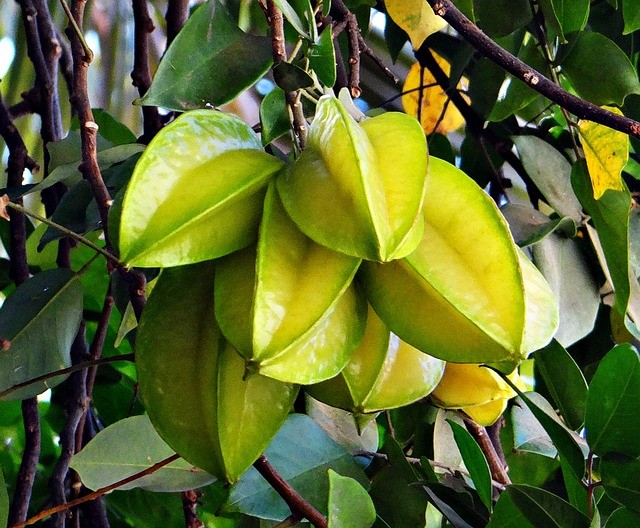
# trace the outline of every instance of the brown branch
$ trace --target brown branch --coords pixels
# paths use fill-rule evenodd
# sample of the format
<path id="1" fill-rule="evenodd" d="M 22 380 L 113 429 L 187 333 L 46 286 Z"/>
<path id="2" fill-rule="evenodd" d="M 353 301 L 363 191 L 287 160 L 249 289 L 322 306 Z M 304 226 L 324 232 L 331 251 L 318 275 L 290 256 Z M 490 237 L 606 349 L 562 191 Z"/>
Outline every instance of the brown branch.
<path id="1" fill-rule="evenodd" d="M 26 518 L 36 474 L 41 444 L 41 437 L 37 398 L 30 398 L 22 401 L 22 414 L 25 432 L 25 447 L 17 477 L 15 490 L 9 511 L 9 522 L 19 522 Z M 29 156 L 24 142 L 17 129 L 10 119 L 5 103 L 0 94 L 0 135 L 5 141 L 9 150 L 8 167 L 8 186 L 22 185 L 23 170 L 27 168 L 33 170 L 38 166 Z M 9 252 L 10 258 L 9 273 L 17 286 L 27 281 L 29 277 L 29 271 L 27 261 L 26 238 L 26 220 L 24 214 L 11 209 L 10 214 L 10 243 Z"/>
<path id="2" fill-rule="evenodd" d="M 283 499 L 287 504 L 294 515 L 308 520 L 311 524 L 317 528 L 328 528 L 327 519 L 302 497 L 278 474 L 273 466 L 269 463 L 263 454 L 254 462 L 254 467 Z"/>
<path id="3" fill-rule="evenodd" d="M 272 40 L 272 53 L 275 66 L 287 60 L 285 46 L 284 23 L 282 12 L 278 8 L 273 0 L 267 0 L 267 21 L 271 30 Z M 305 149 L 307 141 L 307 124 L 300 99 L 300 95 L 295 91 L 291 92 L 285 92 L 285 97 L 287 105 L 290 110 L 293 129 L 297 138 L 300 151 Z"/>
<path id="4" fill-rule="evenodd" d="M 199 499 L 203 492 L 192 490 L 188 490 L 181 493 L 186 528 L 204 528 L 204 523 L 198 518 L 196 510 L 199 503 Z"/>
<path id="5" fill-rule="evenodd" d="M 491 472 L 492 479 L 505 485 L 511 484 L 510 479 L 490 438 L 487 433 L 486 429 L 478 424 L 467 416 L 462 415 L 468 431 L 474 438 L 480 447 L 486 458 Z"/>
<path id="6" fill-rule="evenodd" d="M 526 84 L 531 88 L 572 113 L 581 119 L 589 120 L 636 137 L 640 139 L 640 122 L 610 112 L 571 94 L 513 55 L 498 45 L 489 38 L 474 24 L 456 8 L 451 0 L 427 0 L 436 14 L 442 17 L 464 38 L 476 49 L 485 56 Z"/>
<path id="7" fill-rule="evenodd" d="M 141 478 L 151 474 L 179 458 L 179 454 L 175 454 L 155 464 L 144 470 L 110 485 L 100 488 L 95 491 L 68 503 L 43 510 L 34 516 L 25 521 L 14 524 L 9 524 L 9 528 L 20 528 L 24 526 L 32 525 L 41 520 L 54 514 L 93 500 L 103 496 L 107 493 Z"/>
<path id="8" fill-rule="evenodd" d="M 133 81 L 133 85 L 138 88 L 138 92 L 141 97 L 145 95 L 151 86 L 152 80 L 149 63 L 149 57 L 148 36 L 155 29 L 151 18 L 148 11 L 147 0 L 132 0 L 132 4 L 134 21 L 134 63 L 131 75 Z M 149 106 L 143 106 L 142 110 L 143 116 L 143 126 L 144 132 L 142 141 L 148 143 L 162 127 L 162 122 L 161 122 L 157 107 Z"/>
<path id="9" fill-rule="evenodd" d="M 167 41 L 166 47 L 168 48 L 187 21 L 189 13 L 189 0 L 168 0 L 166 14 L 165 14 Z"/>
<path id="10" fill-rule="evenodd" d="M 349 64 L 349 79 L 348 86 L 351 96 L 355 99 L 361 95 L 360 82 L 360 55 L 361 51 L 360 46 L 361 36 L 359 27 L 355 16 L 346 6 L 342 0 L 332 0 L 331 5 L 330 14 L 336 23 L 336 35 L 344 28 L 346 29 L 349 54 L 348 62 Z"/>
<path id="11" fill-rule="evenodd" d="M 41 112 L 40 89 L 35 85 L 33 88 L 21 94 L 22 100 L 8 108 L 8 112 L 10 119 L 14 120 L 20 117 L 31 114 L 39 113 Z"/>

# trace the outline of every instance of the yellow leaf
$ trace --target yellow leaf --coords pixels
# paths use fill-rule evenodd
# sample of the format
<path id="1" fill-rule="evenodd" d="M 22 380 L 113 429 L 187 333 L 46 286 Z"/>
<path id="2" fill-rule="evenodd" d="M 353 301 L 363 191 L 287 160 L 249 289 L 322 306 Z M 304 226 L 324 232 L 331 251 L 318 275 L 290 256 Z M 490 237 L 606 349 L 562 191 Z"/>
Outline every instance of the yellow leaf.
<path id="1" fill-rule="evenodd" d="M 599 199 L 607 189 L 611 189 L 620 191 L 624 189 L 621 173 L 628 160 L 629 154 L 629 141 L 627 135 L 591 121 L 580 121 L 578 127 L 592 185 L 595 199 Z M 623 114 L 619 109 L 612 107 L 602 107 L 621 116 Z"/>
<path id="2" fill-rule="evenodd" d="M 427 136 L 434 132 L 446 133 L 460 128 L 464 122 L 464 119 L 454 104 L 449 101 L 449 97 L 436 82 L 429 70 L 421 68 L 419 64 L 415 62 L 408 72 L 403 89 L 405 93 L 402 98 L 402 102 L 405 112 L 419 120 Z M 436 60 L 445 73 L 449 76 L 451 67 L 445 59 L 433 53 Z M 458 89 L 463 88 L 463 84 L 467 84 L 464 78 L 459 82 Z M 415 89 L 423 85 L 422 96 L 419 90 Z M 421 112 L 417 111 L 421 101 Z"/>
<path id="3" fill-rule="evenodd" d="M 428 36 L 442 29 L 447 25 L 446 21 L 435 14 L 429 4 L 424 0 L 386 0 L 385 3 L 388 15 L 392 18 L 394 22 L 404 30 L 409 36 L 414 49 L 418 49 Z"/>

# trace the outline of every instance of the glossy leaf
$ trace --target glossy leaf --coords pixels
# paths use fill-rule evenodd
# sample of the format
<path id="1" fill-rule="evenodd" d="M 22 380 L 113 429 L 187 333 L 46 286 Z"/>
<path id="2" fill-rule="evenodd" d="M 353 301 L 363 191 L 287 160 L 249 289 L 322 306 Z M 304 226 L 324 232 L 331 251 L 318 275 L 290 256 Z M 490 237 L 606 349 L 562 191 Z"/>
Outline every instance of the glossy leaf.
<path id="1" fill-rule="evenodd" d="M 590 528 L 590 519 L 561 498 L 545 490 L 524 485 L 510 485 L 501 495 L 495 507 L 493 515 L 487 528 L 504 528 L 517 526 L 521 528 Z"/>
<path id="2" fill-rule="evenodd" d="M 562 346 L 568 347 L 586 336 L 593 330 L 600 305 L 600 288 L 578 239 L 567 238 L 554 232 L 532 248 L 534 262 L 546 279 L 559 302 L 559 326 L 555 338 Z"/>
<path id="3" fill-rule="evenodd" d="M 492 200 L 464 173 L 444 161 L 432 158 L 429 180 L 425 202 L 438 205 L 424 208 L 425 229 L 423 238 L 415 252 L 404 259 L 386 264 L 364 262 L 361 268 L 365 290 L 374 310 L 396 335 L 419 350 L 448 361 L 473 363 L 502 361 L 520 356 L 525 316 L 524 288 L 518 257 L 507 226 Z M 462 210 L 473 211 L 474 222 L 470 223 L 458 213 Z M 470 241 L 484 239 L 482 249 Z"/>
<path id="4" fill-rule="evenodd" d="M 622 507 L 617 509 L 609 516 L 605 525 L 605 528 L 627 528 L 631 526 L 635 526 L 640 524 L 640 513 L 626 507 Z"/>
<path id="5" fill-rule="evenodd" d="M 589 10 L 590 5 L 589 0 L 542 0 L 540 4 L 547 23 L 560 38 L 562 42 L 566 42 L 565 35 L 577 31 L 583 30 L 588 20 Z"/>
<path id="6" fill-rule="evenodd" d="M 640 360 L 635 349 L 626 343 L 612 349 L 601 362 L 591 382 L 586 403 L 585 427 L 590 448 L 598 455 L 603 455 L 609 451 L 615 451 L 635 457 L 640 456 L 640 425 L 634 417 L 640 405 Z"/>
<path id="7" fill-rule="evenodd" d="M 640 3 L 636 0 L 624 0 L 622 4 L 622 9 L 624 21 L 624 29 L 623 34 L 628 34 L 640 28 Z"/>
<path id="8" fill-rule="evenodd" d="M 268 144 L 289 132 L 290 126 L 284 91 L 280 88 L 276 87 L 265 96 L 260 106 L 261 136 L 263 146 Z"/>
<path id="9" fill-rule="evenodd" d="M 579 162 L 574 165 L 572 172 L 572 185 L 585 210 L 592 218 L 606 261 L 602 263 L 604 269 L 608 269 L 615 292 L 615 307 L 620 315 L 625 316 L 631 292 L 629 273 L 629 213 L 631 205 L 631 197 L 628 190 L 620 191 L 609 190 L 598 200 L 593 199 L 594 193 L 585 164 Z"/>
<path id="10" fill-rule="evenodd" d="M 277 85 L 286 92 L 294 91 L 303 88 L 307 88 L 313 86 L 314 82 L 313 78 L 302 68 L 294 64 L 285 61 L 278 64 L 273 68 L 273 73 L 274 79 Z"/>
<path id="11" fill-rule="evenodd" d="M 232 116 L 218 112 L 202 110 L 184 114 L 158 133 L 145 151 L 136 166 L 123 201 L 119 237 L 121 259 L 130 266 L 151 267 L 168 267 L 197 262 L 221 256 L 248 245 L 256 236 L 264 190 L 268 182 L 282 166 L 282 162 L 262 152 L 260 140 L 247 124 Z"/>
<path id="12" fill-rule="evenodd" d="M 417 50 L 428 36 L 444 28 L 447 24 L 445 20 L 434 13 L 430 5 L 419 0 L 386 0 L 385 5 L 388 14 L 398 26 L 404 30 L 409 35 L 413 48 Z"/>
<path id="13" fill-rule="evenodd" d="M 402 104 L 406 113 L 418 119 L 427 135 L 437 132 L 444 134 L 459 129 L 464 123 L 464 119 L 455 105 L 451 103 L 449 95 L 437 84 L 431 72 L 416 62 L 412 65 L 407 74 L 403 88 Z M 446 74 L 450 76 L 451 64 L 445 59 L 434 53 L 434 58 Z M 463 89 L 463 80 L 458 83 L 457 89 Z M 425 86 L 422 90 L 417 90 L 421 86 Z"/>
<path id="14" fill-rule="evenodd" d="M 73 456 L 70 465 L 79 475 L 84 485 L 92 491 L 107 486 L 140 472 L 173 455 L 174 451 L 160 438 L 146 415 L 139 415 L 122 420 L 102 430 L 80 452 Z M 183 459 L 178 459 L 149 475 L 118 488 L 122 490 L 139 488 L 160 492 L 171 492 L 188 490 L 200 487 L 212 482 L 214 478 L 203 471 L 195 468 Z"/>
<path id="15" fill-rule="evenodd" d="M 444 371 L 444 362 L 425 354 L 403 342 L 396 336 L 390 333 L 388 328 L 378 317 L 373 310 L 369 309 L 366 329 L 360 344 L 353 354 L 349 362 L 338 376 L 321 384 L 309 388 L 310 393 L 321 401 L 359 414 L 400 407 L 414 402 L 428 395 L 440 381 Z"/>
<path id="16" fill-rule="evenodd" d="M 492 509 L 492 495 L 493 491 L 492 486 L 490 470 L 484 455 L 480 447 L 466 429 L 455 422 L 449 420 L 456 443 L 475 486 L 476 490 L 485 506 L 490 510 Z"/>
<path id="17" fill-rule="evenodd" d="M 535 366 L 541 374 L 546 387 L 553 399 L 569 428 L 573 430 L 578 430 L 584 422 L 586 397 L 588 388 L 584 376 L 572 357 L 555 339 L 546 347 L 535 353 Z"/>
<path id="18" fill-rule="evenodd" d="M 562 69 L 579 95 L 597 105 L 615 104 L 621 107 L 627 95 L 640 93 L 640 83 L 635 69 L 626 54 L 611 40 L 602 34 L 592 31 L 583 31 L 578 33 L 574 39 L 569 43 L 570 51 L 562 62 Z M 617 75 L 610 75 L 610 71 L 615 71 Z"/>
<path id="19" fill-rule="evenodd" d="M 516 146 L 525 169 L 550 205 L 555 209 L 558 214 L 572 218 L 576 222 L 580 221 L 582 208 L 571 186 L 571 165 L 564 156 L 548 143 L 533 135 L 527 136 L 516 136 L 512 138 Z"/>
<path id="20" fill-rule="evenodd" d="M 575 221 L 568 217 L 557 218 L 551 219 L 543 213 L 529 205 L 509 203 L 501 207 L 501 212 L 509 224 L 509 227 L 515 242 L 522 248 L 534 245 L 544 240 L 549 236 L 557 232 L 560 236 L 574 237 L 577 232 Z M 534 246 L 531 251 L 536 251 Z M 550 277 L 546 277 L 548 281 Z"/>
<path id="21" fill-rule="evenodd" d="M 372 501 L 365 489 L 354 479 L 340 475 L 329 468 L 328 472 L 329 478 L 328 523 L 328 528 L 370 528 L 376 520 L 376 512 Z"/>
<path id="22" fill-rule="evenodd" d="M 474 10 L 477 22 L 481 29 L 488 34 L 492 38 L 505 36 L 526 25 L 531 19 L 532 15 L 531 10 L 528 4 L 525 0 L 474 0 Z"/>
<path id="23" fill-rule="evenodd" d="M 304 415 L 292 414 L 264 453 L 267 459 L 281 476 L 301 495 L 320 511 L 326 514 L 329 491 L 329 482 L 327 470 L 332 469 L 341 475 L 351 477 L 364 486 L 368 480 L 353 457 L 324 433 L 310 418 Z M 255 469 L 251 468 L 232 489 L 229 498 L 221 510 L 225 513 L 243 513 L 260 518 L 281 521 L 290 515 L 290 509 L 277 493 Z"/>
<path id="24" fill-rule="evenodd" d="M 299 35 L 313 41 L 316 37 L 316 30 L 315 21 L 312 8 L 309 0 L 274 0 L 275 3 L 282 12 L 287 21 L 292 25 Z"/>
<path id="25" fill-rule="evenodd" d="M 278 178 L 278 189 L 287 212 L 302 231 L 316 242 L 346 254 L 378 261 L 399 258 L 413 250 L 419 239 L 422 227 L 419 213 L 422 203 L 427 172 L 427 158 L 424 134 L 417 122 L 404 114 L 390 112 L 356 123 L 336 97 L 327 95 L 321 98 L 316 110 L 316 116 L 310 129 L 308 146 L 287 172 Z M 400 166 L 397 162 L 398 157 L 406 161 Z"/>
<path id="26" fill-rule="evenodd" d="M 6 526 L 8 518 L 9 512 L 10 503 L 9 498 L 7 491 L 4 477 L 2 469 L 0 469 L 0 526 Z"/>
<path id="27" fill-rule="evenodd" d="M 10 342 L 9 350 L 0 351 L 0 390 L 6 390 L 14 385 L 71 366 L 70 350 L 79 327 L 82 316 L 82 289 L 80 278 L 67 269 L 56 269 L 38 273 L 17 288 L 5 301 L 0 310 L 0 336 Z M 60 376 L 36 383 L 12 393 L 4 398 L 9 400 L 24 399 L 37 395 L 62 382 L 66 376 Z"/>
<path id="28" fill-rule="evenodd" d="M 233 482 L 255 461 L 285 420 L 297 393 L 297 388 L 256 374 L 244 381 L 244 362 L 222 337 L 213 315 L 213 267 L 210 262 L 197 265 L 164 270 L 148 301 L 138 330 L 136 342 L 136 359 L 140 391 L 151 420 L 161 437 L 189 462 L 222 479 Z M 176 369 L 176 358 L 180 358 L 180 368 Z"/>
<path id="29" fill-rule="evenodd" d="M 606 494 L 620 504 L 640 513 L 640 486 L 638 482 L 637 475 L 640 468 L 640 460 L 615 453 L 609 453 L 602 458 L 600 465 L 600 470 L 602 482 Z"/>
<path id="30" fill-rule="evenodd" d="M 309 63 L 323 85 L 329 87 L 333 87 L 336 80 L 336 71 L 335 52 L 333 42 L 333 37 L 332 26 L 328 26 L 321 34 L 312 47 L 309 54 Z"/>
<path id="31" fill-rule="evenodd" d="M 181 111 L 218 106 L 230 101 L 263 76 L 272 64 L 270 39 L 244 33 L 238 27 L 224 5 L 217 0 L 209 0 L 206 4 L 196 10 L 165 53 L 156 72 L 150 89 L 137 104 L 155 106 Z"/>
<path id="32" fill-rule="evenodd" d="M 524 402 L 519 397 L 514 400 L 514 404 L 511 409 L 510 418 L 510 422 L 513 429 L 513 446 L 517 451 L 537 454 L 551 458 L 555 458 L 557 454 L 557 450 L 547 432 Z M 528 396 L 537 406 L 544 410 L 549 414 L 554 412 L 553 407 L 542 397 L 537 393 L 529 393 Z"/>

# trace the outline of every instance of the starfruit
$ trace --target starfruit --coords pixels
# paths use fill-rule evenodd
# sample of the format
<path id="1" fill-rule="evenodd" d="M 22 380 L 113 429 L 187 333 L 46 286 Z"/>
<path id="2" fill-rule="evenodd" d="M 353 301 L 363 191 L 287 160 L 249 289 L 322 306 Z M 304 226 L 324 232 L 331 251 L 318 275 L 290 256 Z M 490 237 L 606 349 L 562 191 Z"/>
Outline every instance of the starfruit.
<path id="1" fill-rule="evenodd" d="M 215 293 L 216 317 L 225 336 L 247 360 L 248 369 L 282 381 L 309 384 L 333 377 L 345 366 L 363 334 L 366 318 L 366 301 L 351 283 L 361 260 L 320 246 L 304 235 L 288 217 L 281 203 L 275 188 L 272 184 L 266 195 L 257 251 L 249 248 L 220 259 L 217 265 Z"/>
<path id="2" fill-rule="evenodd" d="M 185 113 L 158 133 L 144 152 L 136 166 L 122 203 L 119 239 L 120 259 L 129 266 L 148 267 L 166 267 L 188 264 L 213 259 L 249 245 L 256 238 L 264 192 L 269 181 L 283 166 L 282 162 L 262 151 L 260 139 L 247 124 L 233 116 L 216 111 L 198 110 Z"/>
<path id="3" fill-rule="evenodd" d="M 442 377 L 445 367 L 444 362 L 421 352 L 401 340 L 389 331 L 388 327 L 379 319 L 373 310 L 369 308 L 366 328 L 362 341 L 344 370 L 337 376 L 307 389 L 311 396 L 327 404 L 347 410 L 357 414 L 371 413 L 386 409 L 391 409 L 410 404 L 428 395 L 436 386 Z"/>
<path id="4" fill-rule="evenodd" d="M 463 363 L 502 363 L 501 370 L 510 371 L 531 352 L 549 342 L 558 327 L 558 304 L 550 288 L 540 273 L 521 253 L 513 241 L 506 222 L 489 196 L 461 171 L 449 163 L 432 157 L 423 214 L 425 224 L 423 237 L 415 251 L 403 259 L 388 263 L 363 262 L 362 279 L 369 301 L 376 312 L 400 338 L 424 352 L 447 361 Z"/>
<path id="5" fill-rule="evenodd" d="M 196 265 L 167 269 L 162 272 L 144 310 L 136 338 L 136 364 L 141 395 L 152 423 L 165 442 L 190 463 L 227 482 L 234 482 L 260 455 L 287 417 L 299 388 L 259 375 L 243 380 L 244 362 L 222 335 L 215 321 L 213 306 L 213 263 L 205 262 Z"/>
<path id="6" fill-rule="evenodd" d="M 506 407 L 508 400 L 516 396 L 512 388 L 494 371 L 476 364 L 463 364 L 447 363 L 444 369 L 444 375 L 430 396 L 436 405 L 449 409 L 460 409 L 481 425 L 491 425 L 501 416 Z M 522 390 L 526 389 L 516 369 L 507 376 L 513 382 Z"/>
<path id="7" fill-rule="evenodd" d="M 302 231 L 315 242 L 345 254 L 376 261 L 387 261 L 405 256 L 416 247 L 422 234 L 423 222 L 420 213 L 426 181 L 428 158 L 424 134 L 418 122 L 406 114 L 390 112 L 357 123 L 334 96 L 326 95 L 321 97 L 316 109 L 316 115 L 309 132 L 308 146 L 286 172 L 278 177 L 278 189 L 287 212 Z"/>

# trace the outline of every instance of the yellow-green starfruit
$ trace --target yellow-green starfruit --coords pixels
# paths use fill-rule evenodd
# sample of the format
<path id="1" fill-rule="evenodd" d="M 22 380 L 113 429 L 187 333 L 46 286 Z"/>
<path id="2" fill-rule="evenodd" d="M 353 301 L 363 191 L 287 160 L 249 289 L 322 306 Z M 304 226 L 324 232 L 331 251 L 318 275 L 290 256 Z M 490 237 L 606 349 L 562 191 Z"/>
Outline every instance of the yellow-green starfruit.
<path id="1" fill-rule="evenodd" d="M 405 256 L 416 247 L 422 234 L 423 222 L 420 212 L 423 201 L 428 162 L 426 143 L 422 128 L 416 120 L 405 114 L 390 112 L 357 123 L 334 96 L 324 95 L 317 105 L 315 118 L 310 128 L 308 146 L 286 172 L 278 176 L 278 189 L 287 212 L 303 232 L 317 243 L 349 255 L 376 261 L 388 261 Z"/>
<path id="2" fill-rule="evenodd" d="M 444 362 L 421 352 L 392 334 L 387 326 L 378 318 L 373 310 L 369 308 L 366 330 L 363 339 L 345 368 L 338 376 L 306 389 L 313 397 L 330 405 L 350 411 L 356 414 L 373 413 L 381 410 L 397 408 L 414 402 L 428 395 L 436 386 L 442 377 L 445 366 Z"/>
<path id="3" fill-rule="evenodd" d="M 222 335 L 214 318 L 213 299 L 213 267 L 211 261 L 194 265 L 167 269 L 162 272 L 144 310 L 136 338 L 136 362 L 140 392 L 151 421 L 162 438 L 187 461 L 221 479 L 231 482 L 236 481 L 260 455 L 288 416 L 299 387 L 259 375 L 244 379 L 244 362 Z"/>
<path id="4" fill-rule="evenodd" d="M 185 113 L 159 132 L 145 150 L 137 164 L 123 200 L 118 240 L 121 260 L 129 266 L 146 267 L 165 267 L 189 264 L 216 258 L 249 245 L 256 238 L 264 192 L 269 181 L 284 165 L 280 160 L 263 152 L 260 140 L 248 125 L 236 117 L 216 111 L 198 110 Z"/>
<path id="5" fill-rule="evenodd" d="M 540 273 L 521 253 L 513 241 L 506 222 L 491 198 L 461 171 L 449 163 L 432 157 L 423 214 L 425 224 L 423 236 L 415 251 L 403 259 L 388 263 L 363 262 L 362 281 L 371 304 L 376 312 L 400 338 L 426 353 L 450 362 L 467 363 L 504 363 L 503 367 L 510 371 L 531 352 L 549 342 L 558 327 L 558 304 L 550 288 Z"/>
<path id="6" fill-rule="evenodd" d="M 248 369 L 279 380 L 305 384 L 318 382 L 336 375 L 345 366 L 363 334 L 366 318 L 366 301 L 351 283 L 361 260 L 326 248 L 306 237 L 287 216 L 273 184 L 267 192 L 257 249 L 249 248 L 220 259 L 217 265 L 215 293 L 216 317 L 224 334 L 247 360 Z"/>

